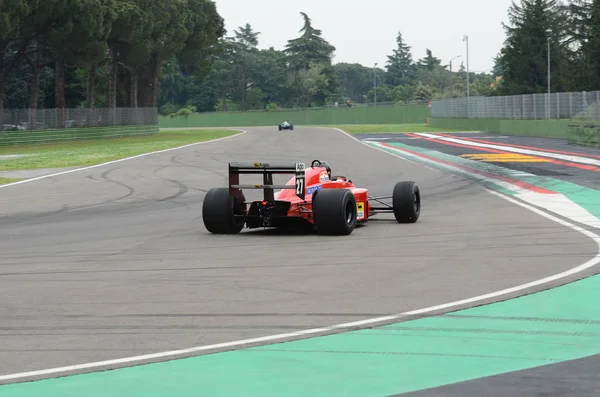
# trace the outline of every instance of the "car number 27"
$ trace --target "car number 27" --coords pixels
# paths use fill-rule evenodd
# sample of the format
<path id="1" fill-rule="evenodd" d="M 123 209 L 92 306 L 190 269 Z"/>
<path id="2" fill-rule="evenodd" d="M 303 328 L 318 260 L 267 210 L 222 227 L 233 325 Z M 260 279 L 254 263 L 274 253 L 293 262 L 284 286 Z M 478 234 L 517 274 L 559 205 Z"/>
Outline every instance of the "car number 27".
<path id="1" fill-rule="evenodd" d="M 300 177 L 297 177 L 296 180 L 296 194 L 299 195 L 303 194 L 304 190 L 304 186 L 305 182 L 304 176 Z"/>

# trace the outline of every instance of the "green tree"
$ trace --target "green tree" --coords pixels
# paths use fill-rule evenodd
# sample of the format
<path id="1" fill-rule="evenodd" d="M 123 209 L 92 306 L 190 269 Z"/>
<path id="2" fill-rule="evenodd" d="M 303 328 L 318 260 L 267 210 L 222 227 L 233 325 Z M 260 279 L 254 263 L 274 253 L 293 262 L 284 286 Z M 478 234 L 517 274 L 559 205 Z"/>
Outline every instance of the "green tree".
<path id="1" fill-rule="evenodd" d="M 334 66 L 342 95 L 347 99 L 349 99 L 357 103 L 362 103 L 367 96 L 368 92 L 373 88 L 373 69 L 356 63 L 352 64 L 346 63 L 339 63 Z"/>
<path id="2" fill-rule="evenodd" d="M 426 56 L 418 61 L 417 66 L 422 69 L 427 69 L 425 70 L 433 71 L 436 67 L 437 66 L 441 65 L 441 59 L 437 58 L 432 55 L 432 51 L 430 49 L 426 49 Z"/>
<path id="3" fill-rule="evenodd" d="M 129 56 L 130 48 L 136 46 L 149 46 L 149 35 L 153 28 L 153 21 L 152 16 L 148 14 L 138 0 L 122 0 L 115 3 L 115 16 L 107 42 L 109 47 L 110 59 L 108 87 L 108 108 L 113 109 L 117 108 L 117 93 L 119 77 L 120 63 L 124 57 Z M 114 121 L 115 114 L 114 109 L 110 114 L 110 118 Z"/>
<path id="4" fill-rule="evenodd" d="M 259 51 L 256 61 L 254 73 L 254 84 L 261 89 L 263 101 L 265 103 L 276 103 L 282 105 L 288 105 L 292 96 L 290 87 L 287 84 L 287 68 L 286 57 L 284 53 L 271 48 Z"/>
<path id="5" fill-rule="evenodd" d="M 66 67 L 70 64 L 74 65 L 88 62 L 96 63 L 103 54 L 99 52 L 106 48 L 103 45 L 108 37 L 111 28 L 112 16 L 112 3 L 102 0 L 79 0 L 68 2 L 68 6 L 63 11 L 61 23 L 46 34 L 45 38 L 50 45 L 54 54 L 55 66 L 55 84 L 56 106 L 59 110 L 58 127 L 64 126 L 66 101 L 65 88 L 66 83 L 65 78 Z"/>
<path id="6" fill-rule="evenodd" d="M 240 104 L 242 109 L 246 110 L 252 108 L 262 108 L 262 93 L 258 94 L 260 90 L 255 87 L 255 77 L 257 73 L 257 65 L 259 56 L 259 52 L 257 48 L 260 32 L 255 32 L 249 23 L 244 26 L 234 30 L 234 37 L 232 43 L 235 55 L 234 66 L 234 78 L 237 82 L 236 89 L 235 87 L 233 100 Z M 252 104 L 247 103 L 247 95 L 252 91 Z"/>
<path id="7" fill-rule="evenodd" d="M 328 42 L 322 36 L 322 31 L 313 27 L 310 19 L 306 13 L 300 12 L 304 20 L 304 24 L 299 32 L 303 34 L 298 38 L 289 40 L 285 48 L 284 52 L 288 57 L 288 62 L 291 74 L 290 81 L 292 84 L 304 82 L 310 76 L 311 81 L 317 81 L 324 85 L 315 90 L 307 90 L 303 85 L 294 88 L 303 92 L 314 92 L 312 100 L 308 102 L 318 105 L 324 104 L 328 97 L 333 95 L 337 89 L 337 82 L 331 59 L 336 48 Z M 310 67 L 317 67 L 319 72 L 313 73 L 309 73 Z M 307 99 L 303 99 L 300 103 L 307 103 Z M 323 76 L 317 79 L 318 74 Z"/>
<path id="8" fill-rule="evenodd" d="M 310 64 L 331 64 L 331 59 L 336 48 L 328 42 L 322 36 L 322 31 L 313 27 L 310 19 L 306 13 L 300 12 L 304 20 L 304 25 L 300 30 L 301 36 L 297 38 L 289 40 L 285 48 L 284 52 L 289 58 L 290 67 L 295 70 L 308 69 Z"/>
<path id="9" fill-rule="evenodd" d="M 291 84 L 295 89 L 300 106 L 307 107 L 318 105 L 315 101 L 315 97 L 323 87 L 328 86 L 328 77 L 324 70 L 325 66 L 321 63 L 312 63 L 308 68 L 300 70 L 293 75 Z"/>
<path id="10" fill-rule="evenodd" d="M 387 74 L 386 78 L 386 82 L 394 86 L 399 85 L 411 84 L 414 79 L 415 69 L 411 53 L 411 47 L 404 43 L 401 32 L 398 32 L 396 39 L 397 48 L 393 50 L 393 54 L 388 56 L 388 59 L 386 67 Z M 432 53 L 428 53 L 429 56 Z"/>
<path id="11" fill-rule="evenodd" d="M 2 26 L 0 40 L 0 131 L 2 126 L 6 80 L 13 69 L 18 66 L 32 40 L 43 36 L 49 32 L 57 25 L 62 25 L 68 4 L 66 0 L 29 0 L 25 2 L 21 0 L 13 0 L 0 3 L 0 21 L 11 21 Z"/>
<path id="12" fill-rule="evenodd" d="M 579 88 L 586 90 L 600 90 L 600 0 L 594 0 L 589 2 L 581 4 L 582 8 L 582 21 L 586 21 L 587 29 L 581 27 L 580 33 L 577 37 L 581 40 L 581 47 L 578 59 L 580 67 L 579 74 L 580 75 Z"/>
<path id="13" fill-rule="evenodd" d="M 434 95 L 432 88 L 426 85 L 424 85 L 420 82 L 419 81 L 417 85 L 415 88 L 413 99 L 417 101 L 429 101 L 433 99 L 433 95 Z"/>
<path id="14" fill-rule="evenodd" d="M 545 92 L 547 83 L 547 42 L 549 38 L 551 45 L 551 61 L 555 77 L 552 81 L 552 91 L 561 90 L 564 84 L 561 75 L 564 69 L 566 51 L 565 50 L 565 26 L 566 16 L 558 0 L 522 0 L 521 5 L 513 3 L 509 9 L 509 21 L 512 26 L 504 25 L 507 35 L 505 46 L 502 51 L 500 66 L 504 70 L 502 89 L 505 94 L 525 94 Z"/>

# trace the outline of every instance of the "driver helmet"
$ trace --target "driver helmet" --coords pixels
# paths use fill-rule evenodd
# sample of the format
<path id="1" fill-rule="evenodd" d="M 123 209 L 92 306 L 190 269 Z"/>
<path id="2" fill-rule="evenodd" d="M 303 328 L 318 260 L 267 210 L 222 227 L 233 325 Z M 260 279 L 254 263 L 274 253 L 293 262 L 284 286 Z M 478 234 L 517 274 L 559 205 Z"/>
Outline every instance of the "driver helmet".
<path id="1" fill-rule="evenodd" d="M 320 182 L 325 182 L 329 180 L 329 176 L 327 171 L 321 171 L 319 178 Z"/>

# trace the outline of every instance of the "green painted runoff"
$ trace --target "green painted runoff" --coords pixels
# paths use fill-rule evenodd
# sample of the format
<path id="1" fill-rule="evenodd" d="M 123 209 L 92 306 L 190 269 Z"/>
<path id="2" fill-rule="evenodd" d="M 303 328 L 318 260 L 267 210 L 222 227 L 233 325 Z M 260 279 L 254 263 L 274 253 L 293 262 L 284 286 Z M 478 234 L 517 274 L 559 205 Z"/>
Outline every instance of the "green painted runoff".
<path id="1" fill-rule="evenodd" d="M 90 397 L 152 397 L 175 395 L 182 397 L 206 395 L 217 396 L 332 396 L 382 396 L 424 389 L 477 378 L 579 358 L 600 353 L 600 307 L 591 303 L 600 300 L 600 275 L 581 281 L 520 298 L 434 317 L 404 322 L 377 328 L 192 358 L 115 370 L 19 384 L 0 386 L 0 397 L 28 397 L 32 396 L 57 397 L 83 396 Z"/>

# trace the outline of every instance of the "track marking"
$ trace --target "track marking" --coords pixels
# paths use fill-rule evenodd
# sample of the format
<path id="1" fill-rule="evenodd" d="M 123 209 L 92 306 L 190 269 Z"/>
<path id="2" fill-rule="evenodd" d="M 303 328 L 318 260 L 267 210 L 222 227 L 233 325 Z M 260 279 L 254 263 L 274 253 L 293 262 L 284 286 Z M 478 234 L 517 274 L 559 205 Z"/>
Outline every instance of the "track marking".
<path id="1" fill-rule="evenodd" d="M 528 149 L 537 150 L 542 150 L 546 152 L 562 154 L 580 156 L 591 158 L 596 158 L 600 159 L 600 155 L 595 155 L 582 153 L 572 152 L 559 150 L 555 150 L 544 148 L 540 148 L 532 146 L 520 145 L 507 143 L 503 143 L 503 145 L 516 148 Z M 471 137 L 461 137 L 461 139 L 469 140 L 474 142 L 478 142 L 492 144 L 496 142 L 481 139 L 485 138 L 489 139 L 502 138 L 507 138 L 505 137 L 488 136 L 490 137 L 477 137 L 478 139 Z M 442 133 L 435 133 L 441 136 L 449 137 L 453 137 L 453 135 L 446 134 Z"/>
<path id="2" fill-rule="evenodd" d="M 509 153 L 494 154 L 492 153 L 485 153 L 481 154 L 477 153 L 478 154 L 465 154 L 458 156 L 460 157 L 469 159 L 474 160 L 486 162 L 517 162 L 521 163 L 526 162 L 549 162 L 548 160 L 540 157 Z"/>
<path id="3" fill-rule="evenodd" d="M 383 323 L 395 320 L 399 320 L 410 315 L 422 314 L 450 308 L 491 298 L 495 298 L 529 288 L 545 284 L 579 273 L 600 263 L 600 236 L 594 233 L 549 214 L 532 206 L 488 189 L 483 190 L 529 210 L 539 215 L 583 234 L 593 240 L 598 245 L 598 252 L 595 257 L 578 266 L 561 273 L 510 288 L 461 300 L 397 314 L 330 326 L 274 335 L 196 347 L 191 348 L 102 361 L 35 371 L 24 372 L 0 376 L 0 381 L 6 381 L 48 375 L 65 373 L 90 369 L 97 369 L 124 364 L 133 364 L 152 359 L 173 357 L 210 350 L 235 347 L 264 342 L 274 342 L 296 337 L 319 334 L 339 330 L 350 329 L 366 325 L 375 326 L 379 323 Z M 378 150 L 393 156 L 422 166 L 422 164 L 406 159 L 399 155 L 370 145 L 337 128 L 333 128 L 348 137 L 372 149 Z"/>
<path id="4" fill-rule="evenodd" d="M 231 131 L 240 131 L 240 133 L 233 135 L 221 138 L 189 144 L 172 148 L 155 151 L 124 158 L 98 164 L 55 173 L 32 178 L 26 179 L 21 181 L 0 185 L 0 188 L 4 188 L 17 185 L 35 181 L 67 174 L 71 173 L 95 168 L 126 161 L 147 156 L 181 149 L 193 146 L 211 143 L 240 136 L 246 134 L 247 130 L 235 129 L 227 129 Z"/>
<path id="5" fill-rule="evenodd" d="M 473 147 L 486 148 L 507 152 L 511 152 L 537 156 L 547 157 L 561 160 L 590 165 L 600 166 L 600 159 L 596 159 L 580 156 L 560 154 L 536 150 L 524 149 L 516 147 L 507 146 L 496 144 L 476 142 L 474 141 L 440 135 L 425 133 L 414 133 L 417 135 L 429 138 Z"/>

